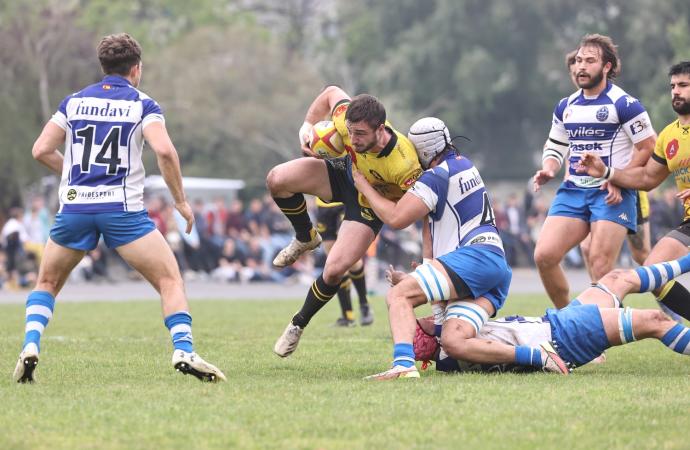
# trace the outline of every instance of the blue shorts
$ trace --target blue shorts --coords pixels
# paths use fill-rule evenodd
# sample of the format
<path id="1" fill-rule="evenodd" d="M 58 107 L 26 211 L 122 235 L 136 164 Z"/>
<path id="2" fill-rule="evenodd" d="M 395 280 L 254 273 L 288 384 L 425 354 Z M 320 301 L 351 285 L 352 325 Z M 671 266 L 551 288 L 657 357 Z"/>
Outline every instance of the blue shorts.
<path id="1" fill-rule="evenodd" d="M 564 182 L 560 186 L 548 212 L 548 216 L 560 216 L 576 218 L 589 223 L 604 220 L 620 224 L 635 233 L 637 225 L 637 194 L 635 190 L 621 188 L 622 202 L 616 205 L 607 205 L 605 201 L 608 191 L 597 188 L 583 188 L 573 187 L 569 182 Z"/>
<path id="2" fill-rule="evenodd" d="M 473 298 L 484 297 L 488 299 L 494 307 L 496 312 L 504 305 L 509 289 L 512 276 L 512 271 L 502 254 L 496 252 L 486 245 L 472 245 L 459 248 L 438 258 L 445 268 L 451 271 L 465 283 L 471 292 Z M 454 278 L 452 273 L 448 273 L 452 280 Z"/>
<path id="3" fill-rule="evenodd" d="M 551 323 L 552 339 L 557 347 L 558 354 L 566 361 L 578 366 L 584 365 L 600 355 L 611 346 L 606 335 L 599 308 L 592 304 L 584 304 L 572 305 L 559 310 L 553 309 L 547 309 L 545 318 Z"/>
<path id="4" fill-rule="evenodd" d="M 58 213 L 50 233 L 51 240 L 60 245 L 71 249 L 88 251 L 96 248 L 101 234 L 108 248 L 115 248 L 129 243 L 155 230 L 155 225 L 148 215 L 147 210 L 135 212 L 80 213 Z"/>

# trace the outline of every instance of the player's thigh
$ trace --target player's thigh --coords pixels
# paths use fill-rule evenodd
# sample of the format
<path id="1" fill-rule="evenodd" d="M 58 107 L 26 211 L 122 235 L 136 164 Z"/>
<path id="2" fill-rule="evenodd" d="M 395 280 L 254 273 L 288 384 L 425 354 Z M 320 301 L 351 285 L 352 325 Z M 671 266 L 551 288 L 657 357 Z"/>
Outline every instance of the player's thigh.
<path id="1" fill-rule="evenodd" d="M 628 291 L 624 288 L 630 284 L 612 278 L 608 278 L 609 276 L 624 277 L 624 271 L 612 271 L 599 281 L 602 287 L 591 286 L 586 289 L 577 296 L 575 298 L 571 304 L 576 300 L 583 304 L 594 304 L 600 307 L 607 308 L 619 308 L 620 302 Z M 608 293 L 605 289 L 609 291 Z"/>
<path id="2" fill-rule="evenodd" d="M 305 193 L 315 195 L 328 202 L 332 197 L 328 171 L 325 160 L 314 158 L 299 158 L 278 165 L 271 169 L 267 176 L 267 184 L 270 191 L 273 195 L 286 195 L 292 193 Z"/>
<path id="3" fill-rule="evenodd" d="M 588 257 L 591 246 L 591 234 L 588 234 L 580 243 L 580 248 L 582 252 L 584 257 L 586 258 Z"/>
<path id="4" fill-rule="evenodd" d="M 357 261 L 361 259 L 375 238 L 375 234 L 371 227 L 362 223 L 345 219 L 340 227 L 337 238 L 327 257 L 324 269 L 324 278 L 342 277 Z"/>
<path id="5" fill-rule="evenodd" d="M 648 253 L 651 249 L 651 238 L 649 232 L 649 222 L 642 223 L 637 223 L 637 232 L 632 234 L 628 234 L 628 242 L 630 245 L 630 249 L 633 253 L 638 252 L 644 252 Z M 639 264 L 640 261 L 634 260 Z"/>
<path id="6" fill-rule="evenodd" d="M 173 253 L 165 239 L 157 229 L 127 244 L 117 247 L 116 250 L 122 258 L 150 282 L 156 289 L 160 291 L 161 285 L 164 281 L 180 283 L 182 282 L 180 271 Z"/>
<path id="7" fill-rule="evenodd" d="M 617 259 L 619 253 L 628 231 L 628 229 L 621 224 L 605 220 L 601 220 L 591 223 L 591 233 L 592 239 L 590 251 L 590 260 L 591 262 L 598 258 L 604 258 L 612 263 Z"/>
<path id="8" fill-rule="evenodd" d="M 628 308 L 626 313 L 630 314 L 629 320 L 632 320 L 628 325 L 624 324 L 625 321 L 626 311 L 622 309 L 601 308 L 600 312 L 605 331 L 608 339 L 611 345 L 622 345 L 621 335 L 625 336 L 626 331 L 621 329 L 627 329 L 628 337 L 631 333 L 637 340 L 652 337 L 660 338 L 666 332 L 676 323 L 660 310 L 642 309 L 634 309 Z"/>
<path id="9" fill-rule="evenodd" d="M 588 223 L 583 220 L 564 216 L 548 216 L 545 221 L 538 238 L 535 249 L 535 258 L 537 262 L 554 263 L 560 262 L 567 252 L 576 245 L 585 239 L 590 230 Z"/>
<path id="10" fill-rule="evenodd" d="M 85 251 L 72 249 L 60 245 L 54 242 L 49 238 L 44 249 L 40 265 L 36 286 L 36 290 L 40 290 L 50 292 L 54 297 L 59 292 L 73 269 L 85 255 Z"/>
<path id="11" fill-rule="evenodd" d="M 688 254 L 688 245 L 674 237 L 669 237 L 673 232 L 659 240 L 650 252 L 643 265 L 650 265 L 662 262 L 674 260 L 682 257 Z"/>

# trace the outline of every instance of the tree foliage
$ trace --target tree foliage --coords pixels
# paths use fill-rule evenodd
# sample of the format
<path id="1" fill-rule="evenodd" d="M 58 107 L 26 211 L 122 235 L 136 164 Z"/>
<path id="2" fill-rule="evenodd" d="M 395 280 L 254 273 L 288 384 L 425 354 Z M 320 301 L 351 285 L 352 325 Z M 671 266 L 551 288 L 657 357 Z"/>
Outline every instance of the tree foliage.
<path id="1" fill-rule="evenodd" d="M 184 174 L 243 178 L 259 191 L 269 167 L 298 155 L 296 133 L 310 102 L 327 82 L 339 84 L 352 94 L 369 92 L 383 99 L 393 123 L 403 132 L 418 116 L 435 115 L 445 119 L 453 133 L 471 137 L 472 143 L 459 142 L 461 148 L 481 164 L 486 178 L 524 178 L 533 173 L 556 101 L 574 91 L 565 69 L 564 54 L 575 47 L 584 33 L 609 34 L 619 46 L 623 70 L 618 83 L 647 106 L 657 131 L 675 116 L 669 105 L 667 69 L 673 62 L 690 59 L 690 13 L 684 0 L 624 0 L 564 2 L 560 0 L 311 0 L 200 0 L 192 3 L 182 0 L 134 0 L 122 3 L 103 0 L 39 0 L 16 2 L 0 0 L 0 140 L 2 159 L 0 209 L 21 196 L 24 188 L 46 172 L 30 156 L 32 142 L 63 97 L 101 77 L 94 50 L 101 35 L 125 31 L 135 36 L 144 46 L 144 79 L 141 88 L 159 101 L 166 113 L 167 125 L 182 157 Z M 157 171 L 152 158 L 146 168 Z"/>

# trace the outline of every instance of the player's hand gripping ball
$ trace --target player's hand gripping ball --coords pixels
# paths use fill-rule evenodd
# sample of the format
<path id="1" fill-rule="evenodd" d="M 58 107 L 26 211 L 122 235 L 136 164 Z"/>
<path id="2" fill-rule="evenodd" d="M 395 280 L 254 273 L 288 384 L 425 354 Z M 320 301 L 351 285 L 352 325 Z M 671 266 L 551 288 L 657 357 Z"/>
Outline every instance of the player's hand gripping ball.
<path id="1" fill-rule="evenodd" d="M 311 131 L 309 148 L 319 157 L 325 159 L 329 159 L 343 156 L 344 150 L 344 146 L 342 138 L 332 121 L 322 121 L 315 124 Z"/>

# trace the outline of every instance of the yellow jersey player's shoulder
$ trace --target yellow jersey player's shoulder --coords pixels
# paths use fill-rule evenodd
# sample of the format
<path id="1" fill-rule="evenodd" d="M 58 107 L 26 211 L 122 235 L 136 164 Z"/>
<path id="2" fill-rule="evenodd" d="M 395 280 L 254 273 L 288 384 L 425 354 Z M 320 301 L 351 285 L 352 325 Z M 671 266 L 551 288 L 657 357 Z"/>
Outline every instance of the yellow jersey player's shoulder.
<path id="1" fill-rule="evenodd" d="M 393 128 L 391 129 L 397 135 L 397 142 L 393 152 L 399 154 L 399 163 L 396 171 L 393 175 L 398 185 L 405 191 L 410 188 L 421 175 L 423 171 L 419 162 L 416 150 L 413 144 L 406 136 Z"/>
<path id="2" fill-rule="evenodd" d="M 655 147 L 654 154 L 658 159 L 665 161 L 673 158 L 680 149 L 678 140 L 684 138 L 682 133 L 686 130 L 679 126 L 679 121 L 675 120 L 666 126 L 658 135 Z M 676 140 L 675 145 L 672 141 Z"/>
<path id="3" fill-rule="evenodd" d="M 350 99 L 343 99 L 336 103 L 331 113 L 331 117 L 336 129 L 343 139 L 346 146 L 351 146 L 351 144 L 348 133 L 345 120 L 346 112 L 350 104 Z"/>

